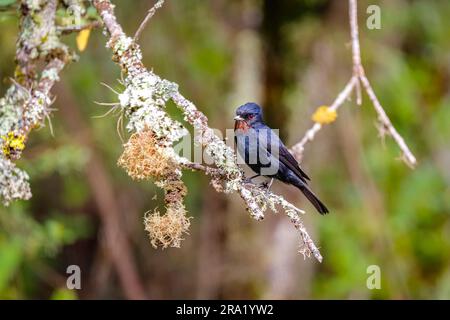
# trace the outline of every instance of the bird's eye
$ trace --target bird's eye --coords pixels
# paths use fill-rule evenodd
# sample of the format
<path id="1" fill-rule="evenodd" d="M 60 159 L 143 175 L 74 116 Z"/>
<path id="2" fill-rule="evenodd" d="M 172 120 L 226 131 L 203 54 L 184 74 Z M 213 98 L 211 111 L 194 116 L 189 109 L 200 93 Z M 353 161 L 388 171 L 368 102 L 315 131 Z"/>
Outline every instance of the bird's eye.
<path id="1" fill-rule="evenodd" d="M 250 120 L 254 118 L 255 115 L 253 114 L 248 114 L 247 116 L 246 114 L 246 119 Z"/>

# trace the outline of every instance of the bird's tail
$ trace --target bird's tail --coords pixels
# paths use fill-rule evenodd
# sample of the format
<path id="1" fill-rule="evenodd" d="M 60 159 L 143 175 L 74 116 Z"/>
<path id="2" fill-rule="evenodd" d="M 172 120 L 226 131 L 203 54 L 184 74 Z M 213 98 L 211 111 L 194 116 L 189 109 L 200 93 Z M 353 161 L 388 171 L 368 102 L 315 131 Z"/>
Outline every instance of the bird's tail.
<path id="1" fill-rule="evenodd" d="M 314 193 L 310 190 L 308 186 L 302 183 L 300 184 L 296 184 L 296 185 L 302 192 L 305 196 L 313 205 L 317 210 L 319 213 L 323 215 L 329 213 L 329 211 L 326 206 L 322 203 Z"/>

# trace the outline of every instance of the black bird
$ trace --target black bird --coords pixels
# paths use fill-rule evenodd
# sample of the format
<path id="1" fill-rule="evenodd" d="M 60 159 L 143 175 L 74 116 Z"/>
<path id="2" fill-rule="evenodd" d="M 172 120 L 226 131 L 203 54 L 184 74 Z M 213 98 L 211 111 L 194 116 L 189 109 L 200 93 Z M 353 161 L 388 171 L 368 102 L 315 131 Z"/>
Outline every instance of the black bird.
<path id="1" fill-rule="evenodd" d="M 274 178 L 298 188 L 314 206 L 321 215 L 330 212 L 326 207 L 309 188 L 306 181 L 310 179 L 306 173 L 302 170 L 296 160 L 276 134 L 263 121 L 261 107 L 255 103 L 247 103 L 236 109 L 235 126 L 235 141 L 238 152 L 245 162 L 256 174 L 250 180 L 259 176 L 265 176 L 272 179 L 268 187 L 269 188 Z"/>

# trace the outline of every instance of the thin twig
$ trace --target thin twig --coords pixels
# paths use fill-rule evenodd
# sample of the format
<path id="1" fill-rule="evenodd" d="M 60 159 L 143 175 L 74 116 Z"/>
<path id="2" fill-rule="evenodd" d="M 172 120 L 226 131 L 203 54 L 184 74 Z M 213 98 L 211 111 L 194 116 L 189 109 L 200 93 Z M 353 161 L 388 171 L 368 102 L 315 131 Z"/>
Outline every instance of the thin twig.
<path id="1" fill-rule="evenodd" d="M 138 40 L 140 35 L 144 29 L 149 20 L 150 20 L 158 9 L 162 7 L 165 1 L 166 0 L 158 0 L 153 7 L 149 9 L 147 14 L 135 34 L 133 39 L 136 43 Z"/>
<path id="2" fill-rule="evenodd" d="M 362 96 L 361 87 L 361 83 L 359 79 L 359 77 L 356 77 L 355 89 L 356 93 L 356 102 L 358 106 L 361 106 L 362 104 Z"/>
<path id="3" fill-rule="evenodd" d="M 18 79 L 26 88 L 30 89 L 36 79 L 36 63 L 39 58 L 39 54 L 30 55 L 31 52 L 40 52 L 40 47 L 54 28 L 56 14 L 58 3 L 56 0 L 49 0 L 39 5 L 40 12 L 32 14 L 32 4 L 24 0 L 22 0 L 20 5 L 21 19 L 19 36 L 16 45 L 17 49 L 15 59 L 17 62 L 17 66 L 22 79 Z"/>
<path id="4" fill-rule="evenodd" d="M 103 24 L 99 21 L 94 21 L 81 25 L 59 26 L 56 28 L 57 32 L 62 33 L 60 34 L 66 35 L 74 32 L 78 32 L 87 29 L 92 29 L 100 27 Z"/>
<path id="5" fill-rule="evenodd" d="M 352 56 L 354 72 L 355 74 L 359 74 L 359 71 L 355 71 L 355 68 L 359 68 L 361 65 L 361 58 L 359 38 L 359 31 L 357 17 L 357 12 L 356 1 L 352 0 L 349 0 L 349 13 L 350 31 L 352 43 Z"/>
<path id="6" fill-rule="evenodd" d="M 385 111 L 379 101 L 368 79 L 365 75 L 361 75 L 360 78 L 363 85 L 378 115 L 378 119 L 381 124 L 383 132 L 387 131 L 397 144 L 402 152 L 402 159 L 410 168 L 414 168 L 417 163 L 416 159 L 403 138 L 397 131 L 391 122 Z"/>

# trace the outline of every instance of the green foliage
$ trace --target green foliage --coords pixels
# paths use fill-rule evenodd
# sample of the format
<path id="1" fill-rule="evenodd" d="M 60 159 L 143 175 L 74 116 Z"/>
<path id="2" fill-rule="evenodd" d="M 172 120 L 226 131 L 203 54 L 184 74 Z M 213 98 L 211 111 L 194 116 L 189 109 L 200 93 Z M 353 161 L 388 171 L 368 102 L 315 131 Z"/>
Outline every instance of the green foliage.
<path id="1" fill-rule="evenodd" d="M 66 144 L 54 149 L 49 149 L 42 152 L 39 157 L 23 164 L 30 167 L 26 169 L 34 179 L 47 176 L 52 173 L 57 173 L 63 176 L 65 176 L 73 172 L 78 172 L 84 168 L 89 157 L 89 153 L 87 149 L 74 144 L 66 143 Z"/>
<path id="2" fill-rule="evenodd" d="M 0 298 L 25 298 L 32 294 L 36 289 L 28 286 L 28 281 L 36 283 L 45 279 L 45 269 L 50 268 L 53 260 L 63 247 L 71 244 L 92 234 L 92 225 L 85 215 L 74 212 L 69 215 L 53 209 L 42 218 L 37 219 L 30 215 L 33 205 L 33 200 L 31 203 L 23 202 L 17 202 L 6 208 L 0 208 Z M 78 174 L 85 164 L 89 155 L 86 150 L 76 145 L 67 144 L 58 148 L 50 149 L 40 152 L 38 157 L 24 163 L 30 172 L 32 183 L 35 185 L 53 175 L 68 177 L 75 174 L 73 178 L 63 180 L 66 184 L 60 197 L 65 200 L 66 205 L 71 206 L 75 208 L 86 201 L 87 195 L 86 185 L 78 178 Z M 76 298 L 71 293 L 61 289 L 52 294 L 53 299 Z M 28 266 L 47 266 L 43 269 L 40 267 L 29 269 Z M 37 189 L 36 195 L 41 194 Z"/>
<path id="3" fill-rule="evenodd" d="M 0 0 L 0 7 L 4 7 L 12 5 L 16 3 L 18 1 L 16 0 Z"/>
<path id="4" fill-rule="evenodd" d="M 73 243 L 80 239 L 87 237 L 91 232 L 88 220 L 81 215 L 66 216 L 68 215 L 55 214 L 42 221 L 37 221 L 28 215 L 25 207 L 19 204 L 14 204 L 8 210 L 0 209 L 0 280 L 0 297 L 8 297 L 10 292 L 21 287 L 21 272 L 23 272 L 22 266 L 39 265 L 46 262 L 48 258 L 54 258 L 63 246 Z M 42 277 L 38 273 L 43 271 L 36 268 L 36 274 L 31 275 L 36 280 Z M 26 298 L 26 291 L 20 290 L 21 294 L 25 294 Z"/>
<path id="5" fill-rule="evenodd" d="M 21 262 L 23 257 L 22 256 L 21 244 L 19 240 L 16 239 L 8 242 L 3 239 L 0 242 L 0 293 L 4 291 L 12 277 L 13 277 Z"/>
<path id="6" fill-rule="evenodd" d="M 66 288 L 58 288 L 52 293 L 51 300 L 77 300 L 78 298 L 76 293 L 74 290 L 70 290 Z"/>

